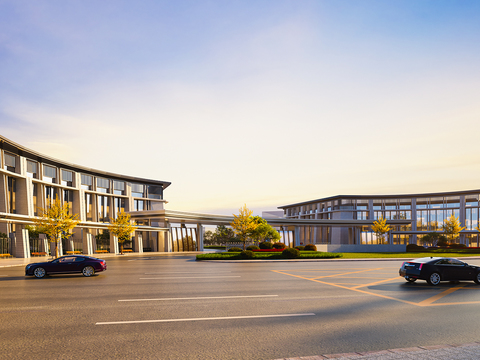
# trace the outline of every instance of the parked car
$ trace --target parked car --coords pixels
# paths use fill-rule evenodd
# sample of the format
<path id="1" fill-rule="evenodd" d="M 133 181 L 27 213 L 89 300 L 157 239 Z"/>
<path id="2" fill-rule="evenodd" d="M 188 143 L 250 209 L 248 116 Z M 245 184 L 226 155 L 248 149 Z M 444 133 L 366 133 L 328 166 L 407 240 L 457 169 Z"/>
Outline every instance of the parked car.
<path id="1" fill-rule="evenodd" d="M 107 268 L 105 260 L 99 259 L 94 257 L 78 255 L 71 255 L 60 257 L 50 261 L 37 263 L 28 264 L 25 269 L 25 276 L 34 276 L 38 278 L 44 278 L 46 275 L 57 274 L 82 273 L 84 276 L 89 277 L 93 275 L 97 272 L 105 271 Z"/>
<path id="2" fill-rule="evenodd" d="M 426 280 L 429 285 L 437 285 L 442 281 L 473 280 L 475 283 L 480 284 L 480 267 L 468 264 L 457 259 L 441 257 L 426 257 L 408 261 L 403 263 L 399 271 L 399 275 L 403 277 L 409 282 L 415 282 L 417 279 Z"/>

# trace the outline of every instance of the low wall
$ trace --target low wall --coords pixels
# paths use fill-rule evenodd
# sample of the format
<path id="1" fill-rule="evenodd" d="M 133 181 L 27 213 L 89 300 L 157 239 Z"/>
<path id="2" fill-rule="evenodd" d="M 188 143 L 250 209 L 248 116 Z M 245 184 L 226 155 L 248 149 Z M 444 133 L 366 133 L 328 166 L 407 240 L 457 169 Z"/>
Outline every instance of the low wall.
<path id="1" fill-rule="evenodd" d="M 328 252 L 350 252 L 354 253 L 371 252 L 406 252 L 406 245 L 357 245 L 335 244 L 316 244 L 317 251 Z"/>

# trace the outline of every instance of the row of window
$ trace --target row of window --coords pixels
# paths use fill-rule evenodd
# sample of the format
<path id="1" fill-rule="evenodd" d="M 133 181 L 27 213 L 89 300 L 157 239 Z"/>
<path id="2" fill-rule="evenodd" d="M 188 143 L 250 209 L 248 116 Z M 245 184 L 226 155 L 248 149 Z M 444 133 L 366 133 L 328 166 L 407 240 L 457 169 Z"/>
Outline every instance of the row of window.
<path id="1" fill-rule="evenodd" d="M 38 162 L 27 159 L 27 176 L 36 179 L 40 179 L 40 167 L 42 172 L 41 180 L 51 183 L 66 186 L 74 187 L 74 172 L 69 170 L 61 169 L 45 164 L 39 164 Z M 126 195 L 126 183 L 123 181 L 104 178 L 85 174 L 81 174 L 81 188 L 85 190 L 94 190 L 98 192 L 119 195 Z M 163 199 L 163 187 L 158 185 L 148 185 L 133 183 L 131 187 L 133 197 L 156 199 Z M 4 152 L 4 169 L 15 173 L 17 168 L 18 157 L 14 155 Z"/>

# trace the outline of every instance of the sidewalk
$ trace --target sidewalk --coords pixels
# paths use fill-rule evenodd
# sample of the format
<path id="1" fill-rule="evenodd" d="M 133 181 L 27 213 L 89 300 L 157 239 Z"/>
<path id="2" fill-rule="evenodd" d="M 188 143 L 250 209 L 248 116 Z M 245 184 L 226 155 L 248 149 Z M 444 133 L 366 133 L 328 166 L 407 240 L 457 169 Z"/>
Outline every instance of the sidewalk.
<path id="1" fill-rule="evenodd" d="M 480 342 L 473 343 L 446 345 L 421 346 L 409 348 L 392 349 L 379 351 L 345 353 L 289 358 L 275 359 L 278 360 L 313 360 L 330 359 L 345 360 L 349 359 L 364 360 L 391 360 L 395 359 L 436 360 L 440 359 L 445 360 L 473 360 L 480 359 Z"/>
<path id="2" fill-rule="evenodd" d="M 146 257 L 154 255 L 157 256 L 176 256 L 195 255 L 203 252 L 146 252 L 141 254 L 137 253 L 126 253 L 122 255 L 118 254 L 108 253 L 95 254 L 87 255 L 99 258 L 124 257 Z M 0 268 L 6 267 L 19 266 L 23 266 L 30 263 L 45 262 L 53 259 L 51 256 L 34 256 L 36 257 L 24 258 L 0 258 Z"/>

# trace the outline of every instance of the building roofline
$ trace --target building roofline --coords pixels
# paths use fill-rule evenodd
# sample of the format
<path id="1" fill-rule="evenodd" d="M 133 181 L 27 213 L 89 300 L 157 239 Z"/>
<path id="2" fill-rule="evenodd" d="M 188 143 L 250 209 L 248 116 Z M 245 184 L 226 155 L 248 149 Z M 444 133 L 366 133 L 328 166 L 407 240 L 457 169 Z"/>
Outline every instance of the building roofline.
<path id="1" fill-rule="evenodd" d="M 70 163 L 65 161 L 59 160 L 27 148 L 10 140 L 1 135 L 0 136 L 0 148 L 18 155 L 27 157 L 27 158 L 66 169 L 91 175 L 99 175 L 115 179 L 127 180 L 133 182 L 140 182 L 149 184 L 160 185 L 165 189 L 171 184 L 171 182 L 148 179 L 108 172 Z"/>
<path id="2" fill-rule="evenodd" d="M 454 191 L 445 192 L 427 193 L 405 194 L 396 194 L 390 195 L 386 194 L 382 195 L 338 195 L 312 200 L 276 207 L 282 209 L 288 208 L 290 207 L 306 205 L 315 203 L 335 200 L 342 199 L 391 199 L 414 198 L 434 197 L 441 196 L 452 196 L 461 195 L 476 194 L 480 193 L 479 189 L 474 190 Z"/>

